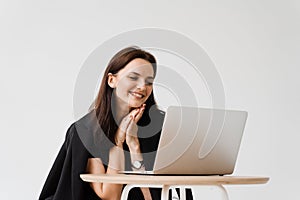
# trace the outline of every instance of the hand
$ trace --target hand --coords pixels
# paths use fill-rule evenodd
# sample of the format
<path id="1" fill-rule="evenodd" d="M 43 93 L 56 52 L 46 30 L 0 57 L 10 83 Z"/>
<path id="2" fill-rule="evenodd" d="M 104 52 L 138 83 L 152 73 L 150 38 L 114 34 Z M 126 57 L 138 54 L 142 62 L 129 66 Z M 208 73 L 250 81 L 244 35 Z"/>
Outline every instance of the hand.
<path id="1" fill-rule="evenodd" d="M 139 108 L 135 109 L 129 113 L 130 119 L 131 119 L 127 128 L 126 133 L 126 142 L 128 146 L 130 149 L 134 149 L 139 148 L 139 141 L 137 135 L 138 129 L 137 122 L 139 121 L 143 114 L 145 109 L 145 104 L 144 104 Z"/>
<path id="2" fill-rule="evenodd" d="M 146 104 L 143 104 L 141 107 L 133 110 L 127 115 L 123 118 L 121 122 L 117 131 L 115 139 L 117 146 L 122 146 L 122 145 L 126 138 L 126 142 L 129 147 L 139 146 L 139 144 L 137 136 L 138 126 L 137 128 L 137 123 L 142 116 L 145 109 Z"/>
<path id="3" fill-rule="evenodd" d="M 139 121 L 143 114 L 146 106 L 146 104 L 143 104 L 141 107 L 136 109 L 132 110 L 130 114 L 132 115 L 135 123 L 137 123 Z"/>
<path id="4" fill-rule="evenodd" d="M 131 122 L 131 119 L 129 115 L 128 115 L 124 117 L 121 122 L 117 131 L 115 138 L 115 142 L 117 146 L 122 147 L 126 137 L 126 131 L 128 127 L 130 122 Z"/>

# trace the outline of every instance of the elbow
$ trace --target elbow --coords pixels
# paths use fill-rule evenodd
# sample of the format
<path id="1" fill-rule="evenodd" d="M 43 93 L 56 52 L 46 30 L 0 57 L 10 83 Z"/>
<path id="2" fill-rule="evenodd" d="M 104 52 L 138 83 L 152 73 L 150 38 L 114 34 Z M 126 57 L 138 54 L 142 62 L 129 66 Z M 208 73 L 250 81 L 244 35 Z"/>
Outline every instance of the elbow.
<path id="1" fill-rule="evenodd" d="M 121 190 L 114 190 L 114 189 L 109 187 L 105 189 L 102 187 L 92 187 L 97 196 L 99 197 L 103 200 L 119 200 L 121 197 Z"/>
<path id="2" fill-rule="evenodd" d="M 120 200 L 121 196 L 120 195 L 116 195 L 113 193 L 109 194 L 105 195 L 107 194 L 102 194 L 102 196 L 98 196 L 103 200 Z"/>
<path id="3" fill-rule="evenodd" d="M 96 193 L 98 197 L 99 197 L 103 200 L 119 200 L 121 198 L 121 194 L 119 194 L 116 192 L 104 192 L 100 193 Z"/>

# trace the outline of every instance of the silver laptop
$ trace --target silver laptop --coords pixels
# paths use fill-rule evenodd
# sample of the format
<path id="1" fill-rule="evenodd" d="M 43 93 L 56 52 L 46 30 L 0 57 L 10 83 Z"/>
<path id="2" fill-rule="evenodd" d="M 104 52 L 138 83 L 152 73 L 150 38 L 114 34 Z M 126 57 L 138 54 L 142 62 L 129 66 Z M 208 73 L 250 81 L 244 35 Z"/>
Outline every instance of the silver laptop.
<path id="1" fill-rule="evenodd" d="M 121 173 L 160 174 L 158 175 L 169 174 L 202 175 L 223 175 L 233 173 L 247 117 L 247 112 L 241 111 L 203 108 L 176 106 L 170 106 L 167 110 L 162 129 L 160 140 L 153 167 L 153 171 L 146 171 L 142 172 L 132 171 L 124 171 Z"/>

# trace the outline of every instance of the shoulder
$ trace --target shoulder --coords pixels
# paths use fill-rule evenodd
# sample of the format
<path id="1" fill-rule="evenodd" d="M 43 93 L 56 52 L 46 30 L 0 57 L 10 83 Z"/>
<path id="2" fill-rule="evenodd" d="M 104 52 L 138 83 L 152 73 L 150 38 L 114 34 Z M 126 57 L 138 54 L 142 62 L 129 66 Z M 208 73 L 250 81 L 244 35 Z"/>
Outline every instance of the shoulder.
<path id="1" fill-rule="evenodd" d="M 67 147 L 68 147 L 80 139 L 82 143 L 83 142 L 91 141 L 92 137 L 92 133 L 93 127 L 95 123 L 94 114 L 93 112 L 90 112 L 88 113 L 78 120 L 72 123 L 67 130 L 65 138 L 65 140 Z"/>
<path id="2" fill-rule="evenodd" d="M 76 133 L 75 123 L 72 123 L 67 130 L 65 138 L 65 140 L 67 147 L 69 146 L 73 138 Z"/>
<path id="3" fill-rule="evenodd" d="M 103 157 L 111 147 L 111 144 L 109 140 L 105 135 L 99 123 L 95 110 L 92 110 L 77 121 L 74 124 L 78 137 L 83 145 L 89 152 L 93 157 L 99 157 L 103 158 Z"/>
<path id="4" fill-rule="evenodd" d="M 151 119 L 152 120 L 163 121 L 165 116 L 165 111 L 162 110 L 158 108 L 154 108 L 156 109 L 150 110 L 149 115 Z"/>
<path id="5" fill-rule="evenodd" d="M 157 110 L 157 111 L 160 116 L 160 117 L 164 118 L 165 116 L 165 111 L 158 109 Z"/>
<path id="6" fill-rule="evenodd" d="M 74 121 L 74 126 L 80 138 L 81 137 L 88 137 L 92 136 L 95 132 L 99 131 L 100 128 L 98 120 L 96 114 L 95 110 L 92 110 L 81 118 L 75 122 Z"/>
<path id="7" fill-rule="evenodd" d="M 158 106 L 157 105 L 155 109 L 153 109 L 154 112 L 163 117 L 165 116 L 165 111 L 164 111 Z"/>
<path id="8" fill-rule="evenodd" d="M 79 125 L 84 127 L 86 128 L 90 128 L 91 125 L 95 125 L 96 122 L 97 124 L 97 119 L 95 110 L 92 110 L 89 112 L 81 118 L 74 123 L 76 127 Z"/>

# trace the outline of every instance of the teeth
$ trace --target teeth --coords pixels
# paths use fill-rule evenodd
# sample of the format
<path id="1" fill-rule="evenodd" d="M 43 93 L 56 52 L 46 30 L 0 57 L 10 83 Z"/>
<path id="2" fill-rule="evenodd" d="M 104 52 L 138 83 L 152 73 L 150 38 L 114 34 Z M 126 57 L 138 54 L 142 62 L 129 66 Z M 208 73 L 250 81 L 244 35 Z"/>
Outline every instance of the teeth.
<path id="1" fill-rule="evenodd" d="M 141 98 L 143 97 L 143 95 L 135 93 L 131 93 L 132 95 L 136 97 Z"/>

